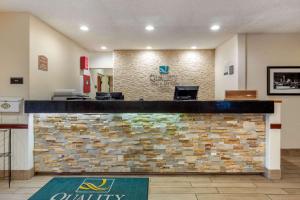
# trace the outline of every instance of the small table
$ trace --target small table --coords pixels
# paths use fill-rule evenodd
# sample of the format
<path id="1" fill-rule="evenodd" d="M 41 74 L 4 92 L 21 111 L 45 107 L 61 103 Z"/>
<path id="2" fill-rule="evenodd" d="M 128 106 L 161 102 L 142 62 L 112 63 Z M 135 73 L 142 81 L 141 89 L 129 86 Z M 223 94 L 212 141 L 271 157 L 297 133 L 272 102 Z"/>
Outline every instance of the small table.
<path id="1" fill-rule="evenodd" d="M 12 172 L 11 174 L 11 150 L 12 142 L 11 137 L 12 133 L 12 129 L 28 129 L 28 125 L 26 124 L 0 124 L 0 129 L 5 129 L 9 131 L 8 149 L 8 152 L 5 152 L 1 154 L 0 153 L 0 157 L 6 157 L 10 158 L 8 160 L 9 176 L 8 174 L 9 185 L 9 189 L 10 188 Z M 5 165 L 4 167 L 4 177 L 5 175 Z M 5 132 L 4 133 L 5 135 Z"/>

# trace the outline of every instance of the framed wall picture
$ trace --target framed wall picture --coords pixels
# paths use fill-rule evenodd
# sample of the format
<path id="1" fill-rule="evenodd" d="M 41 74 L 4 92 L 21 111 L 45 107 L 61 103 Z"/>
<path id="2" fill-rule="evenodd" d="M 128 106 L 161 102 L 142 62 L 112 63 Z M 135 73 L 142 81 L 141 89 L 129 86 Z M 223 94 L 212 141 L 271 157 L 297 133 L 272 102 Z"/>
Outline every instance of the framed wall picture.
<path id="1" fill-rule="evenodd" d="M 48 59 L 47 57 L 43 55 L 39 55 L 38 58 L 38 69 L 42 71 L 48 71 Z"/>
<path id="2" fill-rule="evenodd" d="M 300 66 L 272 66 L 268 66 L 267 69 L 267 94 L 270 95 L 300 95 Z"/>
<path id="3" fill-rule="evenodd" d="M 224 76 L 231 75 L 235 74 L 234 73 L 234 65 L 226 65 L 224 68 Z"/>

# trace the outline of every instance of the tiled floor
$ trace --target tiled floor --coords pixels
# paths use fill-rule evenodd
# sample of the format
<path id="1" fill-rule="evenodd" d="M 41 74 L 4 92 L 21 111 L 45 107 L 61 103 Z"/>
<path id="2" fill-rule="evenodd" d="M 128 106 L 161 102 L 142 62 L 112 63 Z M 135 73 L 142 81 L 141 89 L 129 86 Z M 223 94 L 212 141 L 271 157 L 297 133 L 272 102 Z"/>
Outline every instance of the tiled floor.
<path id="1" fill-rule="evenodd" d="M 211 175 L 189 176 L 175 176 L 170 177 L 162 176 L 150 176 L 150 191 L 149 200 L 231 200 L 300 200 L 300 155 L 294 154 L 284 155 L 282 161 L 283 177 L 281 180 L 271 181 L 262 176 L 254 175 Z M 46 176 L 36 176 L 28 181 L 13 181 L 11 189 L 8 189 L 7 182 L 5 181 L 0 181 L 0 200 L 23 200 L 28 198 L 49 180 L 53 177 Z"/>

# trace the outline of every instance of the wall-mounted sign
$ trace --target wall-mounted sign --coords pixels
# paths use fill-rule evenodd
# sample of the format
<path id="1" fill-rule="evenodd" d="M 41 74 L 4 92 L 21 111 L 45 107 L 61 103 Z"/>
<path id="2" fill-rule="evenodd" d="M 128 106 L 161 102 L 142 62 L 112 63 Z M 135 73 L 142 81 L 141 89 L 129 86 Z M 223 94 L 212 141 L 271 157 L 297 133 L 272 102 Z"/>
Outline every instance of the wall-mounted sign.
<path id="1" fill-rule="evenodd" d="M 11 77 L 10 80 L 10 84 L 23 84 L 23 77 Z"/>
<path id="2" fill-rule="evenodd" d="M 169 66 L 159 66 L 159 73 L 162 74 L 168 74 L 169 72 Z"/>
<path id="3" fill-rule="evenodd" d="M 38 58 L 38 69 L 42 71 L 48 71 L 48 59 L 47 57 L 43 55 L 39 55 Z"/>
<path id="4" fill-rule="evenodd" d="M 150 76 L 150 80 L 151 84 L 159 87 L 164 87 L 173 86 L 177 85 L 177 76 L 175 75 L 159 75 L 151 74 Z"/>
<path id="5" fill-rule="evenodd" d="M 170 75 L 169 72 L 169 66 L 165 65 L 161 65 L 163 66 L 159 66 L 159 74 L 151 74 L 149 78 L 152 85 L 156 86 L 157 87 L 163 88 L 167 88 L 171 86 L 173 87 L 174 86 L 178 85 L 177 82 L 177 76 L 175 75 Z"/>
<path id="6" fill-rule="evenodd" d="M 229 65 L 231 66 L 225 66 L 224 71 L 224 76 L 229 75 L 233 75 L 234 73 L 234 65 Z"/>

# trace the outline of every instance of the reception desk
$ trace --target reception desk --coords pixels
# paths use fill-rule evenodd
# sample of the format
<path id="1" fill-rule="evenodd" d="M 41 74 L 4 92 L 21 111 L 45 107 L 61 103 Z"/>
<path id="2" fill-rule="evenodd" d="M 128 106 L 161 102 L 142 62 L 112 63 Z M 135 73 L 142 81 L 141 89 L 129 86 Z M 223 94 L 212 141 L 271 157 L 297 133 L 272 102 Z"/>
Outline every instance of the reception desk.
<path id="1" fill-rule="evenodd" d="M 278 124 L 280 109 L 274 101 L 25 101 L 25 112 L 30 114 L 29 120 L 34 138 L 34 159 L 35 173 L 61 173 L 68 174 L 81 173 L 85 174 L 92 173 L 159 174 L 214 173 L 265 173 L 270 177 L 280 176 L 280 135 L 278 135 L 278 128 L 274 128 L 274 123 Z"/>

